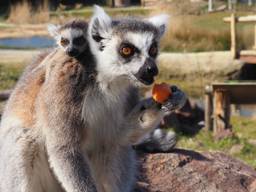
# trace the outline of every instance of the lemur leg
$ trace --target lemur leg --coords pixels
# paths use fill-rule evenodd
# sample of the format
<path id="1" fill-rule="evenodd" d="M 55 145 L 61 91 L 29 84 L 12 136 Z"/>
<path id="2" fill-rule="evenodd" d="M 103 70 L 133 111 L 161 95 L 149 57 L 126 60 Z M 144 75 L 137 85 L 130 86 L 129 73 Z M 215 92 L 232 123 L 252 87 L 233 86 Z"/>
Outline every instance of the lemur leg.
<path id="1" fill-rule="evenodd" d="M 45 143 L 50 167 L 58 180 L 67 192 L 96 192 L 95 182 L 91 175 L 90 165 L 87 155 L 83 153 L 81 147 L 86 131 L 86 127 L 81 118 L 83 98 L 83 92 L 86 82 L 82 81 L 85 69 L 77 61 L 62 55 L 65 53 L 59 52 L 55 59 L 59 62 L 53 61 L 47 65 L 50 72 L 46 79 L 46 80 L 38 95 L 36 112 L 37 120 L 37 126 L 41 128 L 45 139 Z M 53 93 L 59 93 L 54 96 L 53 98 Z"/>
<path id="2" fill-rule="evenodd" d="M 0 185 L 0 192 L 8 192 L 12 191 L 19 192 L 43 192 L 46 190 L 45 186 L 47 186 L 47 191 L 62 192 L 63 191 L 59 184 L 53 176 L 48 165 L 47 156 L 44 149 L 38 145 L 38 139 L 33 132 L 34 130 L 21 127 L 13 127 L 9 128 L 8 132 L 1 133 L 0 155 L 2 163 L 0 165 L 0 172 L 5 174 L 1 175 L 0 178 L 2 182 Z M 15 180 L 10 180 L 11 176 L 15 177 Z"/>
<path id="3" fill-rule="evenodd" d="M 109 154 L 107 158 L 99 160 L 98 164 L 94 165 L 93 167 L 100 170 L 94 171 L 99 175 L 95 175 L 95 176 L 98 180 L 98 181 L 103 186 L 99 187 L 97 185 L 98 192 L 131 192 L 134 186 L 135 180 L 136 170 L 135 161 L 136 163 L 135 156 L 135 152 L 132 148 L 131 146 L 117 146 L 118 150 L 114 152 Z M 93 160 L 92 162 L 97 162 L 97 161 Z M 118 167 L 118 171 L 116 171 L 117 169 Z"/>

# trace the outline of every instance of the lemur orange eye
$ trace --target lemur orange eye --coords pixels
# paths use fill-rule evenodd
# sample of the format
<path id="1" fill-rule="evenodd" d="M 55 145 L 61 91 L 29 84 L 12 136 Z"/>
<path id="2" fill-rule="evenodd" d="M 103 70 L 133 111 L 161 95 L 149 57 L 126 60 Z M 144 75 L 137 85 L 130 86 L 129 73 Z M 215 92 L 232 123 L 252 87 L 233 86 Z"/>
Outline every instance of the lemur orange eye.
<path id="1" fill-rule="evenodd" d="M 126 47 L 122 48 L 122 54 L 127 56 L 131 54 L 132 53 L 132 49 L 129 47 Z"/>
<path id="2" fill-rule="evenodd" d="M 61 38 L 60 43 L 62 46 L 66 46 L 70 43 L 68 39 L 64 38 Z"/>
<path id="3" fill-rule="evenodd" d="M 158 53 L 158 48 L 156 43 L 153 43 L 150 48 L 149 51 L 149 55 L 152 57 L 156 57 Z"/>
<path id="4" fill-rule="evenodd" d="M 133 56 L 135 52 L 135 50 L 134 46 L 133 46 L 129 44 L 123 44 L 122 46 L 121 44 L 120 50 L 120 52 L 119 50 L 121 56 L 125 58 Z"/>

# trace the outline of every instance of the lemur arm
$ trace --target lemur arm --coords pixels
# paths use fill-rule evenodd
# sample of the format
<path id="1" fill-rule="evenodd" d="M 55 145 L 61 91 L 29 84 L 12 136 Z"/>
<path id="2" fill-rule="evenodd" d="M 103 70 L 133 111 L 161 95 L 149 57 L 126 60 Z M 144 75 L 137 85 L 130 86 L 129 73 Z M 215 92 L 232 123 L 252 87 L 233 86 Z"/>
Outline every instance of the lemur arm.
<path id="1" fill-rule="evenodd" d="M 46 138 L 46 143 L 48 156 L 50 165 L 54 173 L 59 181 L 67 192 L 96 192 L 96 188 L 92 177 L 90 173 L 90 169 L 85 155 L 81 153 L 80 147 L 76 141 L 66 140 L 62 137 L 67 137 L 68 132 L 64 131 L 70 127 L 63 126 L 64 123 L 69 123 L 65 121 L 62 125 L 58 125 L 58 129 L 67 133 L 59 133 L 56 131 L 51 131 Z M 76 140 L 75 136 L 68 135 L 68 136 Z M 53 130 L 53 127 L 49 127 L 49 129 Z"/>
<path id="2" fill-rule="evenodd" d="M 124 126 L 127 131 L 126 142 L 130 142 L 132 144 L 137 143 L 145 134 L 149 132 L 155 128 L 159 125 L 161 120 L 164 116 L 165 112 L 169 111 L 170 112 L 179 109 L 184 106 L 185 103 L 187 98 L 186 97 L 185 93 L 180 90 L 176 87 L 175 86 L 175 91 L 173 91 L 172 96 L 163 104 L 158 104 L 151 98 L 146 99 L 139 102 L 138 103 L 128 115 L 127 121 L 124 122 L 126 122 Z"/>
<path id="3" fill-rule="evenodd" d="M 130 143 L 133 144 L 137 143 L 143 136 L 151 131 L 156 128 L 159 124 L 164 115 L 164 113 L 159 107 L 153 100 L 152 98 L 148 98 L 143 100 L 138 103 L 128 115 L 127 119 L 124 126 L 127 131 L 126 133 L 127 133 L 125 141 Z"/>
<path id="4" fill-rule="evenodd" d="M 87 159 L 86 154 L 82 153 L 81 147 L 83 136 L 82 127 L 81 119 L 75 118 L 77 113 L 76 108 L 80 108 L 76 104 L 71 102 L 68 97 L 64 98 L 63 99 L 67 99 L 67 101 L 62 100 L 63 98 L 53 99 L 49 96 L 46 100 L 47 108 L 46 106 L 47 114 L 47 124 L 44 128 L 44 133 L 45 137 L 47 154 L 49 159 L 50 166 L 65 190 L 65 191 L 70 192 L 96 192 L 96 188 L 90 171 L 89 164 Z M 68 108 L 66 105 L 67 102 L 71 107 Z"/>
<path id="5" fill-rule="evenodd" d="M 44 134 L 46 145 L 46 149 L 50 165 L 54 173 L 66 192 L 97 192 L 96 187 L 90 170 L 87 156 L 83 153 L 81 147 L 85 138 L 85 130 L 86 128 L 81 118 L 83 95 L 82 95 L 85 85 L 82 77 L 84 73 L 82 66 L 73 59 L 67 57 L 67 56 L 58 53 L 51 62 L 47 63 L 47 65 L 49 72 L 45 82 L 41 90 L 38 98 L 39 106 L 37 109 L 39 112 L 38 117 L 43 118 L 42 130 Z"/>

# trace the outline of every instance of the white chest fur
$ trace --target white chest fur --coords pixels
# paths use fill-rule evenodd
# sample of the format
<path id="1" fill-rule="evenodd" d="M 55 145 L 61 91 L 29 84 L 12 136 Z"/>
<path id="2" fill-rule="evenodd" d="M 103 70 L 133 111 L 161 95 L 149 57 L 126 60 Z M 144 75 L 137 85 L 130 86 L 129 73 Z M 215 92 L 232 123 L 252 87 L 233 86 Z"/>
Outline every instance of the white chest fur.
<path id="1" fill-rule="evenodd" d="M 88 132 L 87 131 L 88 137 L 87 142 L 87 148 L 95 150 L 96 148 L 104 146 L 111 146 L 111 144 L 116 145 L 119 139 L 120 132 L 122 131 L 122 125 L 124 121 L 124 110 L 126 102 L 127 89 L 123 88 L 116 89 L 116 87 L 107 88 L 105 89 L 95 89 L 89 92 L 85 97 L 82 115 L 86 124 Z"/>

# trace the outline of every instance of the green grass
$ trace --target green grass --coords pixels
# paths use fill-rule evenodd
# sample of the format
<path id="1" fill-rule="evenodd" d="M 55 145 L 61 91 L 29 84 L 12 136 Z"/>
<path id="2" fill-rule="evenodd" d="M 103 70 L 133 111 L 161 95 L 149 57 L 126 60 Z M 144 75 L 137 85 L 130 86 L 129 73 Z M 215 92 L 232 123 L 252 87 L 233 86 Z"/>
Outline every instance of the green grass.
<path id="1" fill-rule="evenodd" d="M 152 9 L 138 6 L 133 6 L 135 7 L 121 8 L 108 8 L 106 7 L 104 8 L 109 15 L 114 16 L 139 16 L 148 15 Z M 63 11 L 52 12 L 50 15 L 53 17 L 61 15 L 73 17 L 77 17 L 90 18 L 93 12 L 93 11 L 92 7 L 83 7 L 83 8 L 75 10 L 71 10 Z"/>
<path id="2" fill-rule="evenodd" d="M 13 88 L 13 87 L 18 79 L 24 68 L 24 64 L 1 64 L 0 62 L 0 90 L 4 90 Z"/>
<path id="3" fill-rule="evenodd" d="M 0 24 L 0 29 L 10 28 L 14 28 L 16 26 L 14 24 L 4 23 L 6 22 L 1 22 L 2 21 L 4 21 L 0 19 Z"/>
<path id="4" fill-rule="evenodd" d="M 221 151 L 239 159 L 252 166 L 256 169 L 256 146 L 250 143 L 250 139 L 256 140 L 256 120 L 251 119 L 246 117 L 232 117 L 231 122 L 233 126 L 233 130 L 235 134 L 235 136 L 218 141 L 213 138 L 212 134 L 202 129 L 198 134 L 193 137 L 180 134 L 179 135 L 178 147 L 194 150 L 201 151 Z M 235 152 L 231 152 L 232 147 L 241 145 L 241 149 Z"/>

